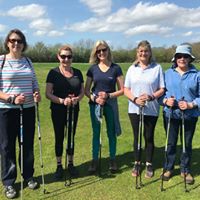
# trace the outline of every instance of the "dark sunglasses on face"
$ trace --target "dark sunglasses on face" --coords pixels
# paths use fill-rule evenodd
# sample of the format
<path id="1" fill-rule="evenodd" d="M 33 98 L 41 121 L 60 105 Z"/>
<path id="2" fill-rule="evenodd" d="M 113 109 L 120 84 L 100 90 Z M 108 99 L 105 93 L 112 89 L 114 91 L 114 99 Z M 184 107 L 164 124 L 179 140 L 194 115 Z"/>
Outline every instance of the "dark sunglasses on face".
<path id="1" fill-rule="evenodd" d="M 9 39 L 8 41 L 13 44 L 17 42 L 18 44 L 22 44 L 23 42 L 23 40 L 19 39 Z"/>
<path id="2" fill-rule="evenodd" d="M 61 59 L 67 59 L 65 58 L 71 59 L 72 57 L 72 55 L 60 55 Z"/>
<path id="3" fill-rule="evenodd" d="M 103 49 L 96 50 L 97 55 L 98 54 L 102 52 L 106 52 L 107 50 L 107 48 L 103 48 Z"/>
<path id="4" fill-rule="evenodd" d="M 190 55 L 186 54 L 177 54 L 176 57 L 177 59 L 181 59 L 182 58 L 186 59 L 190 58 Z"/>

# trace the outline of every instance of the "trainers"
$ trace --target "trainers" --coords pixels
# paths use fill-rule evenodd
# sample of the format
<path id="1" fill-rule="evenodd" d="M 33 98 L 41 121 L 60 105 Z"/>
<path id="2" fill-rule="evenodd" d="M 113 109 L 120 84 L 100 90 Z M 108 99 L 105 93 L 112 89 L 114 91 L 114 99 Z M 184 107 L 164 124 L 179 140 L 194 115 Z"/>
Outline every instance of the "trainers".
<path id="1" fill-rule="evenodd" d="M 5 186 L 5 195 L 8 199 L 12 199 L 15 198 L 17 193 L 16 192 L 16 191 L 13 186 Z"/>
<path id="2" fill-rule="evenodd" d="M 57 165 L 57 168 L 55 174 L 55 178 L 57 179 L 61 179 L 63 176 L 63 169 L 62 165 Z"/>
<path id="3" fill-rule="evenodd" d="M 98 161 L 96 160 L 92 160 L 90 165 L 88 169 L 89 174 L 93 174 L 97 172 L 98 165 Z"/>
<path id="4" fill-rule="evenodd" d="M 115 159 L 111 159 L 110 162 L 109 169 L 111 172 L 112 173 L 116 173 L 118 169 L 117 164 Z"/>
<path id="5" fill-rule="evenodd" d="M 132 170 L 132 176 L 134 177 L 139 176 L 141 168 L 140 164 L 139 163 L 135 163 L 135 164 Z"/>
<path id="6" fill-rule="evenodd" d="M 36 190 L 34 189 L 38 188 L 39 185 L 37 181 L 36 181 L 32 178 L 31 178 L 27 181 L 27 185 L 29 189 Z"/>
<path id="7" fill-rule="evenodd" d="M 69 173 L 71 176 L 72 177 L 77 177 L 79 174 L 78 170 L 76 169 L 72 163 L 71 163 L 69 164 L 68 165 L 68 169 Z"/>
<path id="8" fill-rule="evenodd" d="M 165 174 L 161 174 L 161 177 L 160 178 L 164 180 L 162 181 L 169 181 L 170 177 L 171 179 L 172 173 L 172 172 L 168 170 L 163 173 Z"/>
<path id="9" fill-rule="evenodd" d="M 145 178 L 152 178 L 154 174 L 154 173 L 153 169 L 152 164 L 150 164 L 146 166 L 146 169 Z"/>
<path id="10" fill-rule="evenodd" d="M 189 184 L 194 184 L 194 180 L 193 176 L 189 173 L 185 173 L 186 177 L 186 183 Z M 182 172 L 181 172 L 181 177 L 185 178 L 184 177 L 184 173 Z"/>

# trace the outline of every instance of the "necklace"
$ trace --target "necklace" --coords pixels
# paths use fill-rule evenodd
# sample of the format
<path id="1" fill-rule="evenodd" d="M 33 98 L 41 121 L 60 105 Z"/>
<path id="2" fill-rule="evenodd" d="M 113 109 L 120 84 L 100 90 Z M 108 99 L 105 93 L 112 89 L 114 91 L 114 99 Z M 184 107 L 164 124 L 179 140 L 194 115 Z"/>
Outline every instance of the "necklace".
<path id="1" fill-rule="evenodd" d="M 68 78 L 72 77 L 73 75 L 73 71 L 71 67 L 69 67 L 69 70 L 62 69 L 64 68 L 60 66 L 59 68 L 62 75 Z"/>

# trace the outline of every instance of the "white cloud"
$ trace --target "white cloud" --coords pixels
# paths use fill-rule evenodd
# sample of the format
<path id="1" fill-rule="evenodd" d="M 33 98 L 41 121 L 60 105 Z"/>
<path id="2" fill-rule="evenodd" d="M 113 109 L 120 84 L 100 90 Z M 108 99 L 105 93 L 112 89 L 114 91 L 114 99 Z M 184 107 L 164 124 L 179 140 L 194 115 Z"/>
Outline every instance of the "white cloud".
<path id="1" fill-rule="evenodd" d="M 154 4 L 149 3 L 145 3 L 139 2 L 139 3 L 132 7 L 128 9 L 129 8 L 122 8 L 120 9 L 115 13 L 111 15 L 107 18 L 108 22 L 115 23 L 113 24 L 129 23 L 133 23 L 138 25 L 141 24 L 153 23 L 163 21 L 161 22 L 166 22 L 170 18 L 174 17 L 177 13 L 176 13 L 179 9 L 179 7 L 174 4 L 162 3 L 154 5 Z"/>
<path id="2" fill-rule="evenodd" d="M 45 7 L 38 4 L 29 4 L 31 5 L 18 6 L 14 7 L 7 12 L 7 15 L 15 17 L 20 19 L 27 20 L 27 19 L 30 20 L 44 16 L 46 14 L 46 10 Z"/>
<path id="3" fill-rule="evenodd" d="M 81 0 L 79 1 L 85 4 L 89 7 L 90 11 L 93 12 L 98 15 L 101 16 L 108 14 L 111 10 L 112 2 L 112 0 Z"/>
<path id="4" fill-rule="evenodd" d="M 140 2 L 134 6 L 130 8 L 121 8 L 116 12 L 106 16 L 97 16 L 94 18 L 90 18 L 84 21 L 69 25 L 67 29 L 80 32 L 85 32 L 89 31 L 98 32 L 121 32 L 127 35 L 133 35 L 146 33 L 155 34 L 159 34 L 166 37 L 173 34 L 173 30 L 175 30 L 180 27 L 187 31 L 188 28 L 195 27 L 200 27 L 200 8 L 187 8 L 181 7 L 173 3 L 168 3 L 166 2 L 157 4 Z M 92 3 L 97 2 L 94 0 L 79 0 L 89 5 L 92 10 Z"/>
<path id="5" fill-rule="evenodd" d="M 96 31 L 103 26 L 104 23 L 99 21 L 97 18 L 91 18 L 83 22 L 72 24 L 74 25 L 70 25 L 63 28 L 66 29 L 67 31 L 67 29 L 79 32 L 84 32 L 92 30 L 95 31 L 96 29 Z"/>
<path id="6" fill-rule="evenodd" d="M 137 26 L 133 28 L 129 29 L 123 33 L 127 34 L 125 35 L 136 35 L 145 33 L 150 34 L 154 34 L 158 35 L 159 33 L 159 35 L 162 34 L 160 35 L 164 34 L 168 34 L 171 30 L 171 28 L 169 27 L 163 27 L 156 25 L 140 25 L 142 26 Z"/>
<path id="7" fill-rule="evenodd" d="M 38 30 L 34 32 L 34 35 L 38 36 L 42 36 L 47 34 L 47 32 L 46 31 Z"/>
<path id="8" fill-rule="evenodd" d="M 181 15 L 179 18 L 179 14 L 177 17 L 175 21 L 175 25 L 179 26 L 180 27 L 200 27 L 200 6 L 199 8 L 193 9 L 185 9 L 180 13 Z"/>
<path id="9" fill-rule="evenodd" d="M 183 32 L 183 36 L 189 36 L 193 35 L 193 32 L 191 31 L 189 31 L 184 33 Z"/>
<path id="10" fill-rule="evenodd" d="M 51 29 L 53 25 L 50 19 L 46 19 L 40 18 L 42 19 L 37 19 L 33 21 L 29 24 L 29 27 L 33 29 L 37 29 L 41 31 L 47 31 Z"/>
<path id="11" fill-rule="evenodd" d="M 6 26 L 1 24 L 0 25 L 0 32 L 4 32 L 6 30 Z"/>
<path id="12" fill-rule="evenodd" d="M 56 30 L 52 30 L 48 32 L 48 36 L 55 37 L 59 36 L 63 36 L 64 34 L 64 33 Z"/>

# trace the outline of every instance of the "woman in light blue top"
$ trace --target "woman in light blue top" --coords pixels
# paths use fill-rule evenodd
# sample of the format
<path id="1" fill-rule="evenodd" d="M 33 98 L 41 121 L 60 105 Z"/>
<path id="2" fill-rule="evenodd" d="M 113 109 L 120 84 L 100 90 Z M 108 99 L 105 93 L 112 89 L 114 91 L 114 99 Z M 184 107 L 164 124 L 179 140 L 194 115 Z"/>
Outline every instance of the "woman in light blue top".
<path id="1" fill-rule="evenodd" d="M 128 112 L 133 131 L 134 139 L 135 164 L 132 171 L 132 176 L 138 176 L 140 171 L 140 165 L 141 161 L 140 154 L 138 150 L 138 145 L 139 121 L 139 111 L 141 107 L 143 108 L 144 122 L 144 132 L 146 156 L 146 172 L 145 177 L 150 179 L 153 175 L 153 171 L 152 162 L 154 147 L 154 131 L 156 124 L 159 112 L 159 105 L 156 99 L 161 96 L 164 92 L 164 81 L 162 69 L 160 65 L 153 61 L 152 56 L 151 44 L 147 41 L 142 41 L 138 44 L 137 51 L 137 58 L 135 62 L 130 67 L 127 72 L 125 82 L 124 94 L 128 97 L 129 101 L 129 107 Z"/>
<path id="2" fill-rule="evenodd" d="M 192 49 L 188 44 L 184 44 L 177 47 L 175 54 L 172 60 L 173 64 L 165 73 L 165 77 L 166 91 L 161 99 L 164 106 L 164 114 L 163 112 L 165 129 L 167 129 L 167 124 L 170 118 L 170 125 L 168 141 L 167 156 L 167 160 L 164 167 L 166 171 L 163 176 L 163 180 L 167 181 L 171 178 L 174 167 L 175 162 L 176 150 L 176 146 L 178 138 L 179 129 L 182 129 L 183 123 L 182 125 L 182 121 L 184 117 L 184 124 L 185 144 L 185 148 L 186 152 L 181 154 L 180 163 L 180 169 L 182 178 L 186 174 L 186 183 L 190 184 L 194 183 L 194 179 L 190 172 L 190 165 L 192 150 L 192 140 L 196 125 L 198 117 L 200 114 L 199 110 L 200 104 L 200 74 L 198 70 L 191 63 L 196 58 L 191 54 Z"/>

